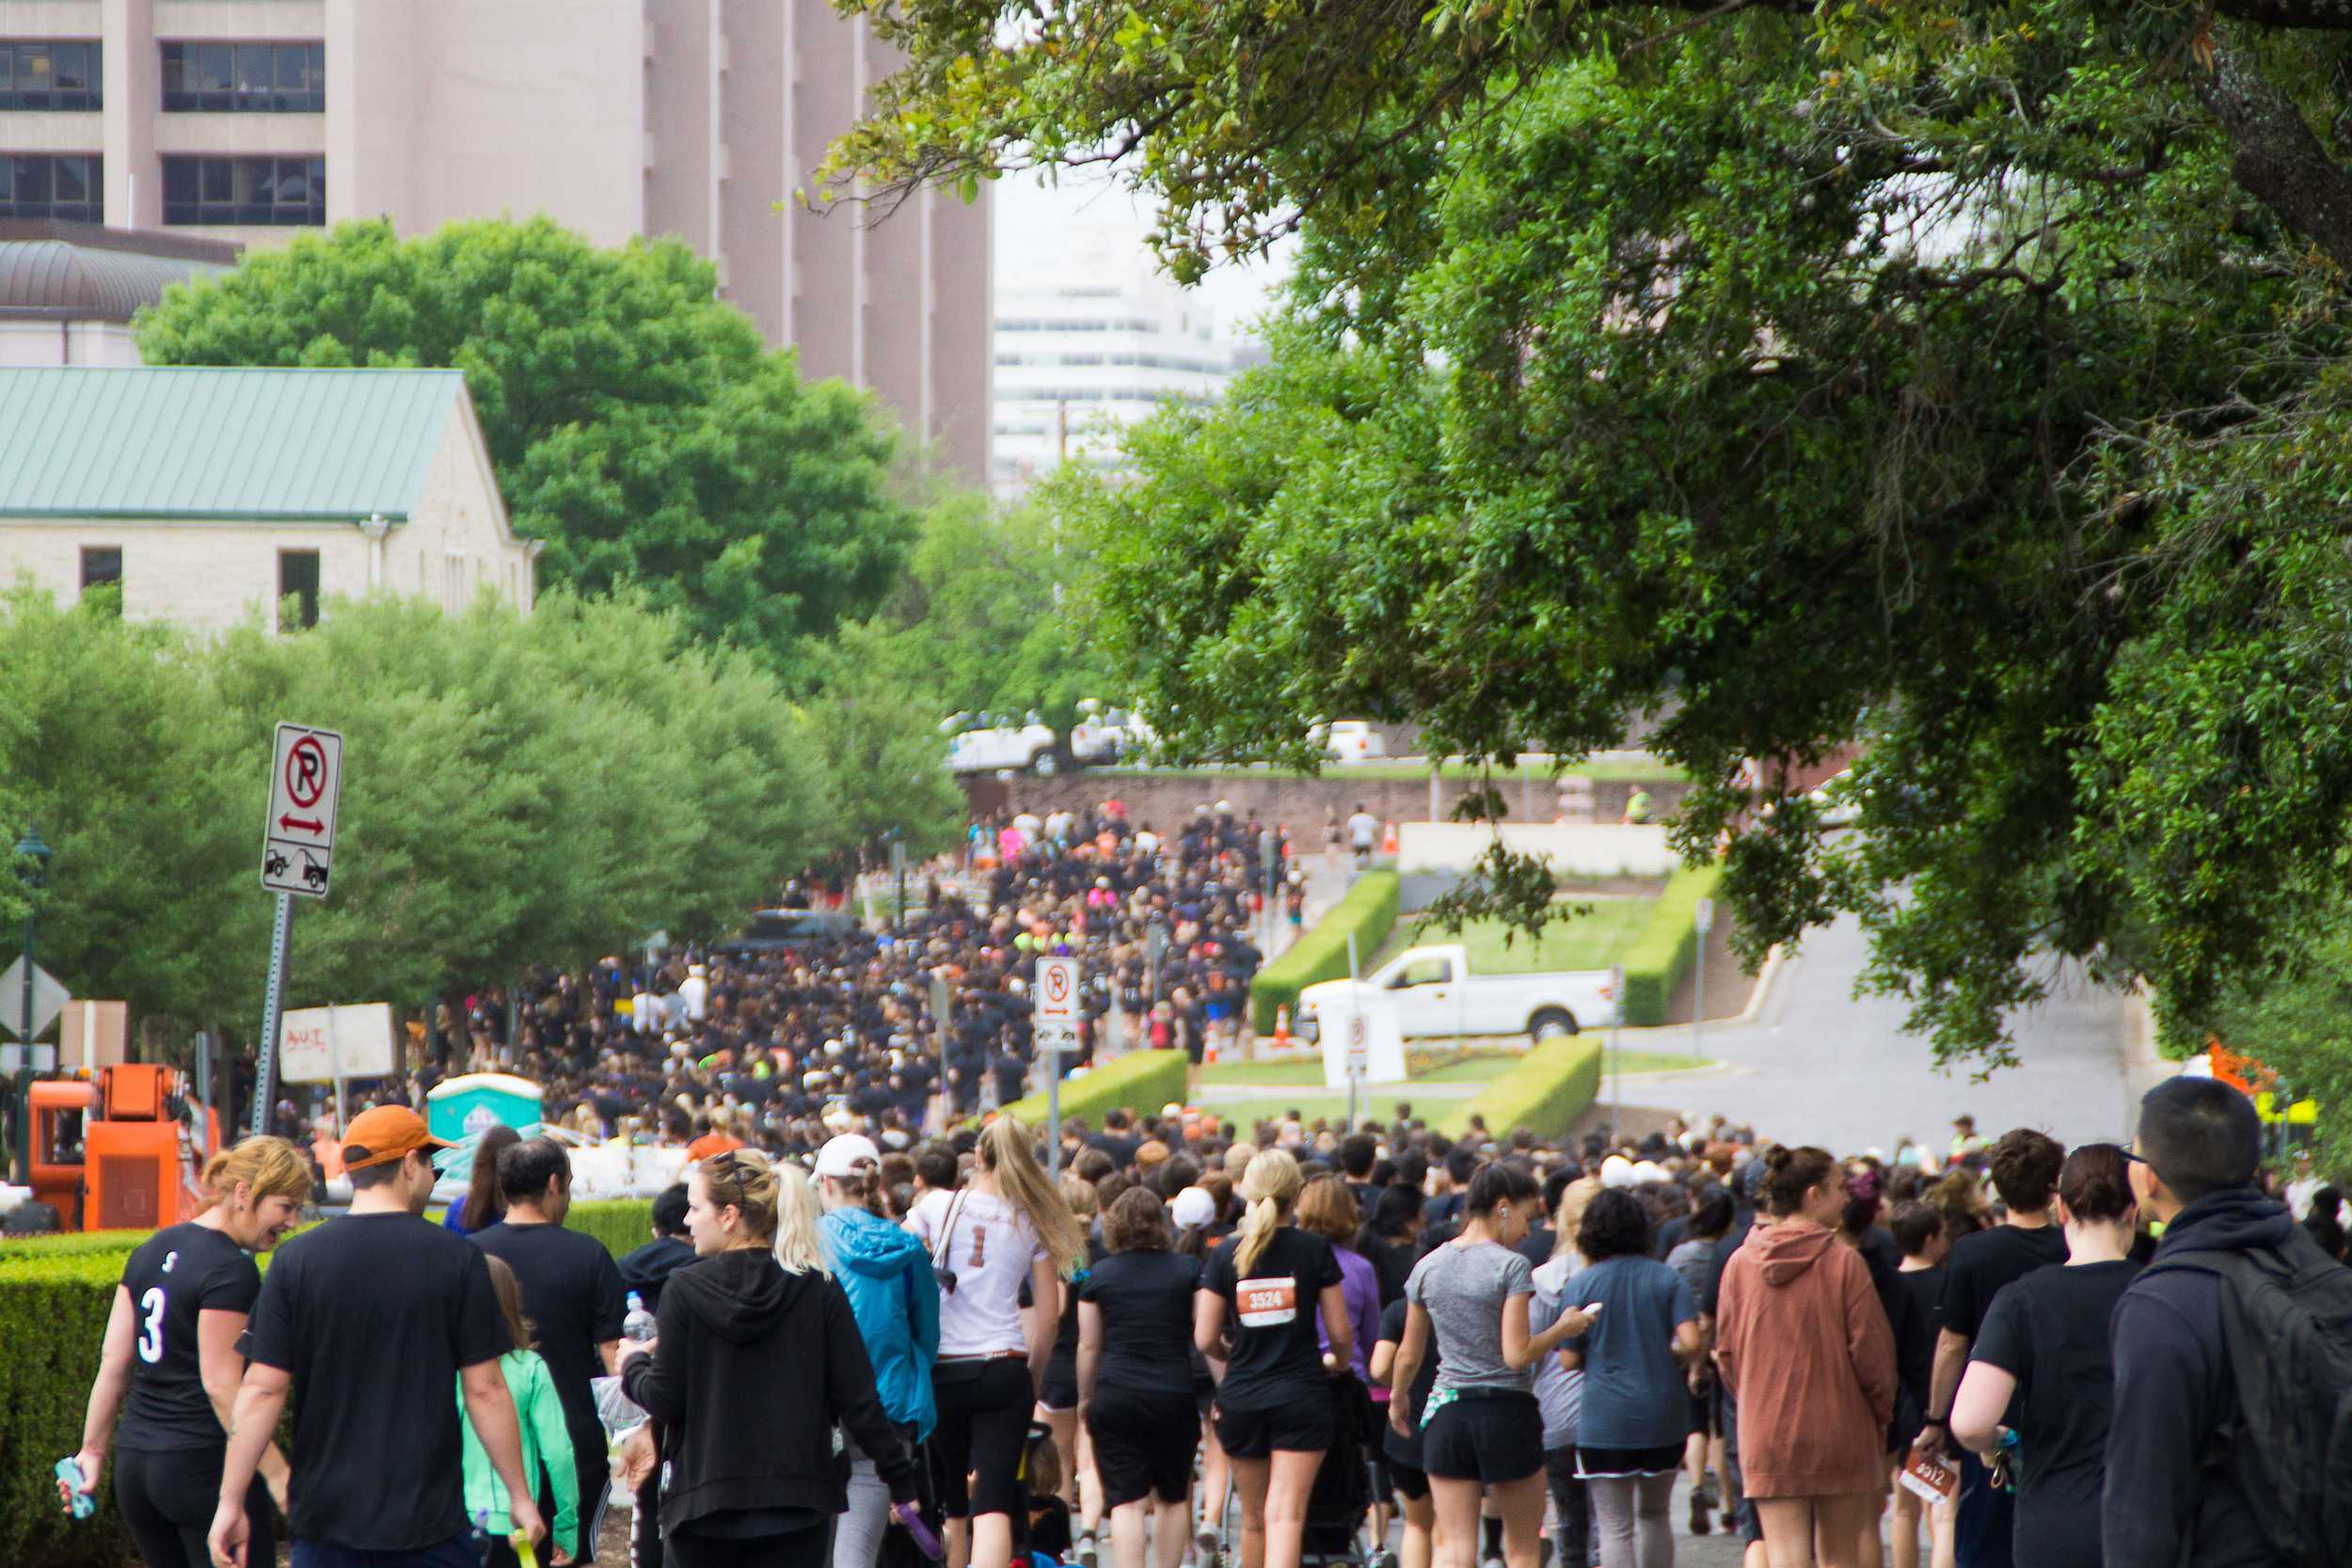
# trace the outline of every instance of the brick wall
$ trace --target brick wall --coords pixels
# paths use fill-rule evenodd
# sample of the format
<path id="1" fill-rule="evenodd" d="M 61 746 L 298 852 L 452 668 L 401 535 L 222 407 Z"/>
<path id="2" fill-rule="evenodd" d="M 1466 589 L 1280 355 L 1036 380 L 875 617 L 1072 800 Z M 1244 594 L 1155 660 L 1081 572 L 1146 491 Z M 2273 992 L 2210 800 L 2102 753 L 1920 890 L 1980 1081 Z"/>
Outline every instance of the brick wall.
<path id="1" fill-rule="evenodd" d="M 1124 801 L 1131 820 L 1165 828 L 1186 818 L 1195 807 L 1229 800 L 1237 816 L 1257 812 L 1262 820 L 1286 825 L 1301 843 L 1319 846 L 1327 812 L 1343 821 L 1360 802 L 1383 821 L 1429 821 L 1428 780 L 1350 778 L 1343 768 L 1317 780 L 1248 771 L 1158 776 L 1091 770 L 1047 779 L 1018 775 L 1007 781 L 986 773 L 962 781 L 974 812 L 983 813 L 1009 806 L 1044 814 L 1060 805 L 1081 810 L 1113 798 Z M 1549 821 L 1556 813 L 1553 792 L 1538 780 L 1524 786 L 1511 781 L 1500 785 L 1510 819 Z M 1593 787 L 1597 820 L 1620 820 L 1633 784 L 1597 781 Z M 1691 789 L 1678 780 L 1647 784 L 1656 814 L 1669 814 Z M 1474 781 L 1444 778 L 1439 781 L 1439 818 L 1445 819 Z"/>

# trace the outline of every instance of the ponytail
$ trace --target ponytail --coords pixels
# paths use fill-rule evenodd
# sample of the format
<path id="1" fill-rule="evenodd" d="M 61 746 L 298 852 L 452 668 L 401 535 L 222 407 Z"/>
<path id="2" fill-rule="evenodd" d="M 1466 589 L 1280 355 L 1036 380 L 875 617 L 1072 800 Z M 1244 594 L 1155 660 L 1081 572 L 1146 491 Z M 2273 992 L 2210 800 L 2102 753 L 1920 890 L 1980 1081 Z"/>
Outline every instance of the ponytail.
<path id="1" fill-rule="evenodd" d="M 1086 1255 L 1086 1231 L 1065 1199 L 1049 1181 L 1032 1151 L 1028 1132 L 1016 1118 L 1001 1115 L 982 1131 L 977 1150 L 978 1163 L 995 1177 L 1000 1194 L 1025 1215 L 1059 1275 L 1070 1275 Z"/>
<path id="2" fill-rule="evenodd" d="M 1248 1206 L 1238 1230 L 1234 1262 L 1237 1272 L 1245 1274 L 1254 1267 L 1301 1190 L 1301 1180 L 1295 1158 L 1281 1149 L 1264 1149 L 1250 1159 L 1238 1188 Z"/>

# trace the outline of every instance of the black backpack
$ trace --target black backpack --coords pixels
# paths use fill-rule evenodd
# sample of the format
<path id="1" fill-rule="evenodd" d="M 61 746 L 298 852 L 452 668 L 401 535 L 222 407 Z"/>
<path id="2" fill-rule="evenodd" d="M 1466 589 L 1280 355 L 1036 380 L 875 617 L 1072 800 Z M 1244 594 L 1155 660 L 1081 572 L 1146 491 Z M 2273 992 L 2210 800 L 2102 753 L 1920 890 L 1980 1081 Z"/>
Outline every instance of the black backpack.
<path id="1" fill-rule="evenodd" d="M 2237 1421 L 2217 1433 L 2206 1466 L 2227 1472 L 2249 1500 L 2272 1548 L 2294 1568 L 2352 1568 L 2352 1270 L 2334 1261 L 2299 1225 L 2280 1249 L 2185 1250 L 2167 1255 L 2140 1276 L 2169 1269 L 2196 1270 L 2219 1277 L 2222 1332 L 2240 1402 Z"/>

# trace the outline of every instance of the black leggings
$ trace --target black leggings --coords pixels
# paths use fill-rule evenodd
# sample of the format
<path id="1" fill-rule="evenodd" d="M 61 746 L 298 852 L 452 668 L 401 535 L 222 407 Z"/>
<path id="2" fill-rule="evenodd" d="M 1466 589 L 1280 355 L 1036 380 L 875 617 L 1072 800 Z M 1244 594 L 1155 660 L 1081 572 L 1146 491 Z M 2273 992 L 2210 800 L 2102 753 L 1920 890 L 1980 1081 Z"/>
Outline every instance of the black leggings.
<path id="1" fill-rule="evenodd" d="M 119 1449 L 114 1457 L 114 1494 L 146 1568 L 211 1568 L 206 1538 L 217 1507 L 224 1448 L 161 1450 Z M 276 1513 L 263 1482 L 257 1476 L 246 1493 L 246 1511 L 249 1532 L 246 1561 L 255 1565 L 275 1562 Z"/>
<path id="2" fill-rule="evenodd" d="M 735 1538 L 697 1535 L 691 1522 L 669 1533 L 666 1545 L 669 1561 L 677 1568 L 829 1568 L 833 1531 L 821 1524 L 783 1534 Z"/>
<path id="3" fill-rule="evenodd" d="M 932 1371 L 939 1420 L 930 1440 L 934 1478 L 943 1513 L 952 1519 L 993 1513 L 1024 1515 L 1026 1492 L 1020 1478 L 1028 1425 L 1036 1396 L 1026 1361 L 1014 1356 L 970 1361 L 940 1361 Z"/>
<path id="4" fill-rule="evenodd" d="M 1557 1560 L 1563 1568 L 1588 1568 L 1591 1559 L 1591 1512 L 1586 1483 L 1577 1476 L 1576 1449 L 1571 1446 L 1545 1451 L 1545 1471 L 1559 1522 L 1559 1539 L 1562 1549 Z"/>

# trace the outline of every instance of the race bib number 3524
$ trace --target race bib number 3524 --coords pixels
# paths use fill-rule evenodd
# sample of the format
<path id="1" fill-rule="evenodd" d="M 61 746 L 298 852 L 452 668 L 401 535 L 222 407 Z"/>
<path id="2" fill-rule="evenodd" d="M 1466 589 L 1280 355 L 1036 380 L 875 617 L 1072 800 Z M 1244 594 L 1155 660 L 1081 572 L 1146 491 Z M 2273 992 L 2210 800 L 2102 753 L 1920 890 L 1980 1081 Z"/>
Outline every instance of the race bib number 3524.
<path id="1" fill-rule="evenodd" d="M 1273 1327 L 1292 1323 L 1296 1319 L 1297 1288 L 1295 1276 L 1285 1276 L 1239 1280 L 1235 1289 L 1237 1315 L 1242 1325 L 1254 1328 Z"/>

